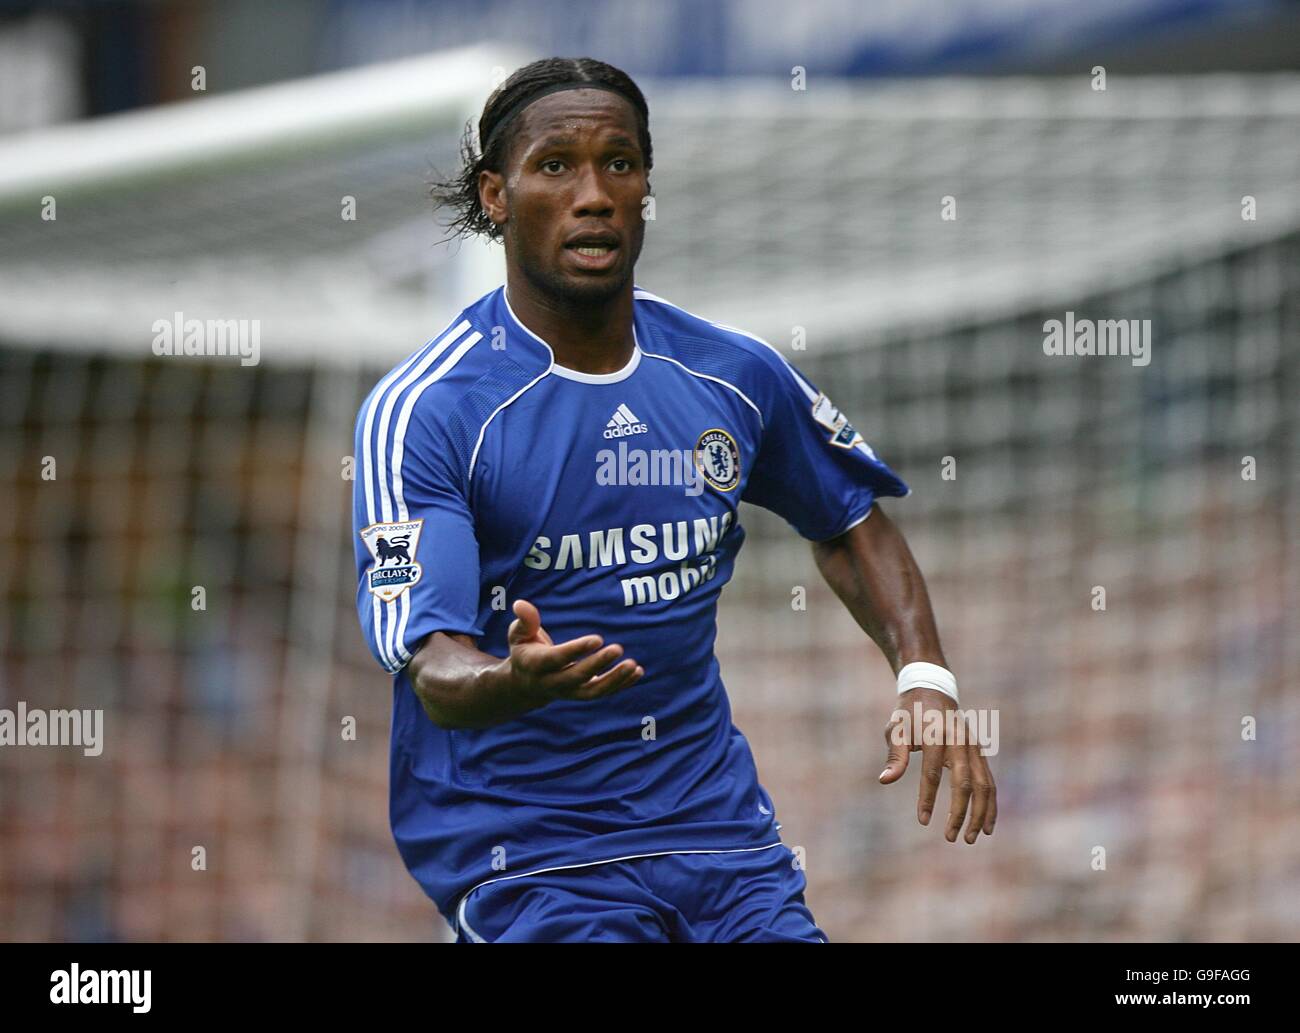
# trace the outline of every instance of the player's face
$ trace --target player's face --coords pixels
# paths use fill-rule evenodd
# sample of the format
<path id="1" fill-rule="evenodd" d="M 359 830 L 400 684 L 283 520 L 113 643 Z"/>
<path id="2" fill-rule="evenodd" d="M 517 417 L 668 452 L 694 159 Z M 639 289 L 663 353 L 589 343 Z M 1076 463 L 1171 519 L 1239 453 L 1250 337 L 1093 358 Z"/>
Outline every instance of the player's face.
<path id="1" fill-rule="evenodd" d="M 615 296 L 630 279 L 644 239 L 642 203 L 649 190 L 643 155 L 639 144 L 635 109 L 623 98 L 606 90 L 577 89 L 546 96 L 523 111 L 508 160 L 503 203 L 507 215 L 503 233 L 507 259 L 544 293 L 573 302 L 596 302 Z"/>

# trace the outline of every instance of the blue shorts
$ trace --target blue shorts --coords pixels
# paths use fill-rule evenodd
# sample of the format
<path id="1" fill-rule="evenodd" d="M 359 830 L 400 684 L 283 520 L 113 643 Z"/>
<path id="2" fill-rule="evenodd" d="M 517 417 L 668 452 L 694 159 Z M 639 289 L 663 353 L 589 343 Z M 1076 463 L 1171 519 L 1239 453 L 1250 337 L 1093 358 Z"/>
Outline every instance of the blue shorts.
<path id="1" fill-rule="evenodd" d="M 461 899 L 456 910 L 457 942 L 828 942 L 804 902 L 806 878 L 792 851 L 782 843 L 758 850 L 665 854 L 503 877 L 475 886 Z"/>

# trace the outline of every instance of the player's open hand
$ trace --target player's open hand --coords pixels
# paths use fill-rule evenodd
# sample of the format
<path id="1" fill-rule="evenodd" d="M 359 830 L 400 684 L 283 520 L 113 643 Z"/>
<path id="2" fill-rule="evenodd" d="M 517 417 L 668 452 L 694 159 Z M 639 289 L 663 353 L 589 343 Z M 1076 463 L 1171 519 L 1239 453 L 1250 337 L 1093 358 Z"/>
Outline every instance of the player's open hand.
<path id="1" fill-rule="evenodd" d="M 944 768 L 950 771 L 950 802 L 945 828 L 945 839 L 955 843 L 969 806 L 970 816 L 963 839 L 973 845 L 982 829 L 986 835 L 992 835 L 997 817 L 996 789 L 986 757 L 980 751 L 980 744 L 968 736 L 964 741 L 950 742 L 946 731 L 953 726 L 942 718 L 945 712 L 959 709 L 951 698 L 935 689 L 917 688 L 902 694 L 885 733 L 888 750 L 888 763 L 879 777 L 882 784 L 888 785 L 900 780 L 907 768 L 910 752 L 921 751 L 923 755 L 917 814 L 921 825 L 929 825 Z M 925 741 L 937 737 L 923 734 L 937 719 L 945 730 L 941 743 Z M 914 720 L 919 702 L 921 722 Z M 930 714 L 939 710 L 937 718 Z"/>
<path id="2" fill-rule="evenodd" d="M 642 677 L 644 669 L 630 658 L 617 663 L 623 652 L 622 646 L 615 644 L 604 646 L 600 635 L 587 635 L 556 645 L 542 626 L 537 608 L 525 600 L 517 600 L 512 607 L 516 618 L 508 629 L 511 671 L 522 694 L 541 703 L 556 699 L 593 700 L 626 688 Z"/>

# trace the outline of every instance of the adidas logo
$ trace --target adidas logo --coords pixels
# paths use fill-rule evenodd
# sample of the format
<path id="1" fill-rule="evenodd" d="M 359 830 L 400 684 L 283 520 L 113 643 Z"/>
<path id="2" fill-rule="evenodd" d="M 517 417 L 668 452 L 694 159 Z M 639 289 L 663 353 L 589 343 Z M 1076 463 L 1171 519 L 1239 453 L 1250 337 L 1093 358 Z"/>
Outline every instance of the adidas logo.
<path id="1" fill-rule="evenodd" d="M 648 432 L 648 427 L 645 423 L 641 423 L 638 419 L 625 404 L 620 404 L 607 423 L 603 436 L 607 439 L 620 438 Z"/>

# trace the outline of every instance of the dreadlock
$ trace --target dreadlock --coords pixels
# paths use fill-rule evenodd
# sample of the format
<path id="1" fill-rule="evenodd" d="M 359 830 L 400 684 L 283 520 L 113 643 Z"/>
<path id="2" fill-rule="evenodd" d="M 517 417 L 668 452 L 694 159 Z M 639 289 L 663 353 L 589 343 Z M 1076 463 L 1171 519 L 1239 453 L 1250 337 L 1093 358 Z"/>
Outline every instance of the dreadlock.
<path id="1" fill-rule="evenodd" d="M 462 169 L 457 176 L 432 183 L 429 192 L 437 208 L 448 208 L 456 214 L 450 225 L 450 237 L 484 235 L 493 240 L 501 240 L 502 232 L 481 207 L 478 189 L 479 174 L 483 171 L 502 172 L 520 121 L 516 119 L 494 135 L 493 131 L 504 116 L 517 111 L 528 102 L 528 98 L 553 85 L 576 80 L 601 84 L 626 98 L 637 112 L 638 135 L 648 173 L 652 166 L 652 147 L 648 124 L 648 106 L 641 91 L 627 74 L 609 64 L 590 58 L 565 58 L 553 57 L 535 61 L 518 69 L 488 98 L 478 122 L 476 138 L 472 120 L 466 123 L 460 147 Z M 481 155 L 477 150 L 483 140 L 488 145 Z"/>

